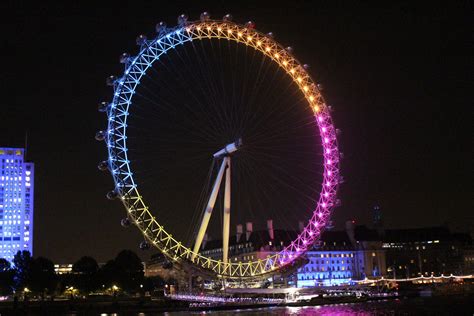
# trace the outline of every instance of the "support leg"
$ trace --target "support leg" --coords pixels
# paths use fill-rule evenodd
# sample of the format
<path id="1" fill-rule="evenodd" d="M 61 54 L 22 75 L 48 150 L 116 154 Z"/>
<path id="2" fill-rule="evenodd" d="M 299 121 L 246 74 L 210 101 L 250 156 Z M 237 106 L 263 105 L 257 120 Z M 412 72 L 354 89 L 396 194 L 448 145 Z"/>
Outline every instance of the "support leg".
<path id="1" fill-rule="evenodd" d="M 193 262 L 196 256 L 199 251 L 212 213 L 217 197 L 218 193 L 226 167 L 228 157 L 225 157 L 222 162 L 215 182 L 207 205 L 195 243 L 192 256 L 190 257 Z"/>
<path id="2" fill-rule="evenodd" d="M 223 260 L 224 264 L 228 263 L 229 236 L 230 224 L 230 215 L 231 193 L 231 158 L 226 156 L 227 160 L 226 178 L 225 182 L 224 205 L 223 228 Z"/>

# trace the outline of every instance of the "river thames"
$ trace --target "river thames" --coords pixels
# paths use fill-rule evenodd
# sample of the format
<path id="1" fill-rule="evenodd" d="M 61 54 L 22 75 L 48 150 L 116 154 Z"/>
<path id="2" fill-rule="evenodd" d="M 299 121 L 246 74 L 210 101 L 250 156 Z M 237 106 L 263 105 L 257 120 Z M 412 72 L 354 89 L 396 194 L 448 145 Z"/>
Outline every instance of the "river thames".
<path id="1" fill-rule="evenodd" d="M 155 313 L 151 312 L 141 313 L 131 313 L 99 314 L 102 316 L 123 316 L 127 315 L 142 316 L 170 316 L 199 315 L 208 314 L 217 316 L 226 315 L 252 316 L 255 315 L 278 315 L 276 316 L 290 315 L 393 315 L 474 315 L 474 296 L 454 296 L 414 298 L 404 299 L 394 299 L 382 301 L 376 301 L 360 303 L 342 304 L 319 306 L 293 307 L 279 307 L 248 309 L 242 309 L 222 311 L 214 311 L 188 312 L 190 311 Z M 72 316 L 77 314 L 67 314 Z"/>

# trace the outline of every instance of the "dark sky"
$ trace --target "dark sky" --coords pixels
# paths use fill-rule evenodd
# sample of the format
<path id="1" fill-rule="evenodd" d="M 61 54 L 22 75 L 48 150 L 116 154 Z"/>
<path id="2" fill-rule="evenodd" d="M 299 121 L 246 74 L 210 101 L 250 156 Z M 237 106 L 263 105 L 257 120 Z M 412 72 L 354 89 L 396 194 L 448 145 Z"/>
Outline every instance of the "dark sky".
<path id="1" fill-rule="evenodd" d="M 97 163 L 106 157 L 105 147 L 93 139 L 94 133 L 105 126 L 104 116 L 97 112 L 98 101 L 110 99 L 111 91 L 105 84 L 106 75 L 121 74 L 123 66 L 118 63 L 118 56 L 123 52 L 136 53 L 135 37 L 142 32 L 153 37 L 155 24 L 162 20 L 174 25 L 178 14 L 186 12 L 192 21 L 207 9 L 215 18 L 231 12 L 237 22 L 255 21 L 258 30 L 275 32 L 278 42 L 295 47 L 295 55 L 302 61 L 311 65 L 311 74 L 324 85 L 326 100 L 334 107 L 334 124 L 343 131 L 339 141 L 345 157 L 341 165 L 346 182 L 339 192 L 343 205 L 335 211 L 334 220 L 338 226 L 352 217 L 361 223 L 370 223 L 370 209 L 376 203 L 381 206 L 386 227 L 415 227 L 448 223 L 457 229 L 472 230 L 472 96 L 472 23 L 468 19 L 473 5 L 460 1 L 456 7 L 416 6 L 409 1 L 355 5 L 340 5 L 331 1 L 292 1 L 286 6 L 254 1 L 231 5 L 226 1 L 206 2 L 159 1 L 97 2 L 70 1 L 62 3 L 7 1 L 0 5 L 2 23 L 0 44 L 2 60 L 0 75 L 0 146 L 23 146 L 25 130 L 29 133 L 28 159 L 36 163 L 35 196 L 35 256 L 46 256 L 57 262 L 71 262 L 86 254 L 103 261 L 112 257 L 123 248 L 135 249 L 141 239 L 137 229 L 123 230 L 118 223 L 125 214 L 121 204 L 105 200 L 105 194 L 112 186 L 112 178 L 97 171 Z"/>

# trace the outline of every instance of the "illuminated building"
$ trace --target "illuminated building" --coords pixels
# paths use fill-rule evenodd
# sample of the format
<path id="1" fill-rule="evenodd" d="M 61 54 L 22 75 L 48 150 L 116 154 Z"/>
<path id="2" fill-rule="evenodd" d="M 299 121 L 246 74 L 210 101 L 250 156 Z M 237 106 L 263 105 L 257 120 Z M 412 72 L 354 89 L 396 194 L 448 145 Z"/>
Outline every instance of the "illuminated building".
<path id="1" fill-rule="evenodd" d="M 19 251 L 28 250 L 33 256 L 33 226 L 34 192 L 34 163 L 24 161 L 24 149 L 20 148 L 0 148 L 0 257 L 6 259 L 11 262 L 15 254 Z"/>

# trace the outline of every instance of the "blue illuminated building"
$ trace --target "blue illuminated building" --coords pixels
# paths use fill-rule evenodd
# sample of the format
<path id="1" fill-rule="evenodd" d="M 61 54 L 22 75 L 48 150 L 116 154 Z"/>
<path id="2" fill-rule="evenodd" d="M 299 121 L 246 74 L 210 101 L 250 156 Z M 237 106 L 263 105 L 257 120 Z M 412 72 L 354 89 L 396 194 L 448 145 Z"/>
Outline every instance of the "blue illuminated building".
<path id="1" fill-rule="evenodd" d="M 34 199 L 34 163 L 24 161 L 24 149 L 20 148 L 4 148 L 0 147 L 0 258 L 4 258 L 11 262 L 14 256 L 18 251 L 27 250 L 33 255 L 33 221 Z"/>

